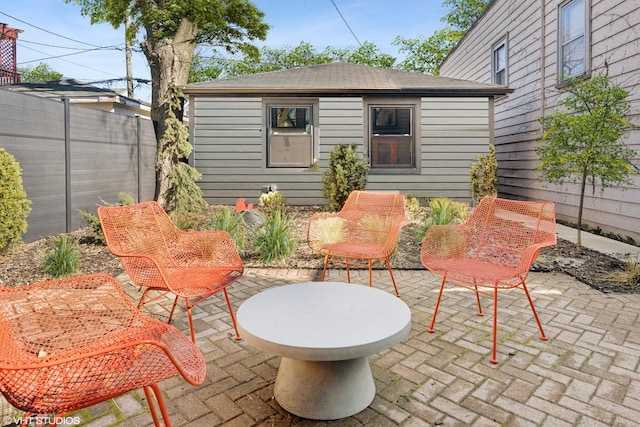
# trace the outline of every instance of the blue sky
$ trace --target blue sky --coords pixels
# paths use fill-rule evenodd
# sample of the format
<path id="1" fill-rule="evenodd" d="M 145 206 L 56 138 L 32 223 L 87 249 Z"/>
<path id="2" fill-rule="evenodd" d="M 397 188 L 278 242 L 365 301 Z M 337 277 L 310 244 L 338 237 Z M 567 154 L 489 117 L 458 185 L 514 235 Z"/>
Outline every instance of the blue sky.
<path id="1" fill-rule="evenodd" d="M 297 45 L 302 41 L 310 43 L 321 50 L 328 46 L 339 48 L 358 46 L 358 42 L 368 41 L 377 45 L 383 52 L 398 56 L 397 49 L 390 44 L 398 34 L 406 38 L 422 35 L 427 36 L 445 25 L 439 20 L 447 12 L 441 7 L 442 0 L 285 0 L 254 0 L 255 5 L 265 12 L 265 21 L 272 25 L 266 41 L 256 44 L 277 48 Z M 59 0 L 27 0 L 13 1 L 3 0 L 0 4 L 0 21 L 12 27 L 24 30 L 18 37 L 18 66 L 34 66 L 41 62 L 47 63 L 51 68 L 67 77 L 89 82 L 120 78 L 126 76 L 123 29 L 116 30 L 108 25 L 90 25 L 89 18 L 81 16 L 79 6 Z M 149 73 L 145 57 L 140 51 L 133 54 L 133 77 L 148 79 Z M 150 87 L 139 87 L 135 96 L 147 100 L 150 96 Z"/>

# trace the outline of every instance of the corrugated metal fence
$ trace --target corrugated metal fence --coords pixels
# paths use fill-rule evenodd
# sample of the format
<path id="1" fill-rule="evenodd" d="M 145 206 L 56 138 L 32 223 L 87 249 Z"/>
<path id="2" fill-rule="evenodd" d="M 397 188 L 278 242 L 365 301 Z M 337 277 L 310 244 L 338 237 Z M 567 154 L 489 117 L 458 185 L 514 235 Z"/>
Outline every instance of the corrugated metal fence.
<path id="1" fill-rule="evenodd" d="M 15 157 L 22 169 L 23 183 L 28 199 L 32 201 L 32 210 L 28 218 L 28 232 L 22 237 L 25 242 L 35 241 L 43 237 L 75 230 L 88 225 L 77 210 L 83 210 L 95 213 L 97 206 L 103 202 L 118 202 L 118 192 L 132 193 L 138 201 L 150 200 L 154 197 L 155 180 L 154 163 L 156 147 L 153 125 L 150 120 L 119 115 L 57 101 L 0 89 L 0 146 Z"/>

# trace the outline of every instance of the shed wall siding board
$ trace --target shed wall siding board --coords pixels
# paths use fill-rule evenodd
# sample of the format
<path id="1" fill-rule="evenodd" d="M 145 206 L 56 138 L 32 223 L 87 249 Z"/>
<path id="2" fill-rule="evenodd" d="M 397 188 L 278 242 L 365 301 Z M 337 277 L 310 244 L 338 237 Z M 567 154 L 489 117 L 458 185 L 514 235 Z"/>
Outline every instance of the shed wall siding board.
<path id="1" fill-rule="evenodd" d="M 152 200 L 155 188 L 155 135 L 151 121 L 117 115 L 80 106 L 70 105 L 70 125 L 71 223 L 68 231 L 66 222 L 65 151 L 64 103 L 0 89 L 0 146 L 14 156 L 22 168 L 23 186 L 32 205 L 32 210 L 27 219 L 29 228 L 22 239 L 27 242 L 88 226 L 77 210 L 85 210 L 94 213 L 101 200 L 117 202 L 119 192 L 128 192 L 143 200 Z M 142 155 L 141 186 L 138 190 L 137 145 L 137 123 L 140 123 L 144 149 Z"/>
<path id="2" fill-rule="evenodd" d="M 555 185 L 543 182 L 533 169 L 539 164 L 534 150 L 541 135 L 540 117 L 553 113 L 563 92 L 557 88 L 557 72 L 558 2 L 545 2 L 542 10 L 540 2 L 516 2 L 504 0 L 495 0 L 485 14 L 441 66 L 441 75 L 487 83 L 491 82 L 491 45 L 508 33 L 508 84 L 515 92 L 495 102 L 495 136 L 499 173 L 499 192 L 502 197 L 521 199 L 541 199 L 555 201 L 558 218 L 577 222 L 579 190 L 574 184 Z M 619 0 L 587 0 L 591 8 L 590 32 L 591 75 L 607 72 L 614 82 L 630 92 L 628 99 L 631 105 L 629 120 L 637 126 L 625 139 L 627 146 L 640 151 L 640 87 L 637 83 L 640 72 L 640 34 L 632 22 L 640 22 L 640 2 Z M 640 178 L 635 178 L 633 184 L 623 189 L 597 189 L 593 197 L 590 190 L 585 193 L 584 223 L 640 241 Z"/>
<path id="3" fill-rule="evenodd" d="M 322 175 L 327 170 L 330 150 L 338 144 L 356 144 L 361 153 L 366 153 L 368 132 L 365 113 L 366 97 L 319 97 L 318 102 L 318 121 L 315 128 L 319 166 L 319 171 L 299 168 L 266 168 L 266 127 L 263 120 L 265 102 L 258 98 L 192 96 L 192 117 L 191 135 L 194 146 L 193 164 L 203 176 L 199 183 L 206 201 L 212 204 L 233 204 L 240 197 L 251 203 L 257 203 L 262 186 L 276 184 L 291 205 L 315 205 L 328 203 L 322 193 Z M 469 168 L 479 155 L 487 153 L 490 136 L 489 102 L 487 98 L 438 98 L 421 98 L 417 124 L 418 150 L 418 169 L 388 174 L 371 171 L 368 177 L 367 190 L 392 190 L 420 197 L 445 196 L 467 201 L 471 198 L 469 182 Z"/>
<path id="4" fill-rule="evenodd" d="M 319 161 L 320 168 L 323 172 L 328 168 L 330 152 L 335 146 L 342 144 L 355 144 L 361 153 L 365 153 L 364 144 L 365 133 L 363 111 L 364 106 L 362 97 L 353 97 L 351 98 L 320 98 L 319 103 L 319 121 L 318 125 L 319 147 Z"/>

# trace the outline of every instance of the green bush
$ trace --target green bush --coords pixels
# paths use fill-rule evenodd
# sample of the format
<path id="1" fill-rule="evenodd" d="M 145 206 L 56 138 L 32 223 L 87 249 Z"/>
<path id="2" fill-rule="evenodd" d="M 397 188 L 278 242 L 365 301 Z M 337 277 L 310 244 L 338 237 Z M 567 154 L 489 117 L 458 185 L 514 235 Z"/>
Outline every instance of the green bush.
<path id="1" fill-rule="evenodd" d="M 489 153 L 486 155 L 477 157 L 477 162 L 473 163 L 470 170 L 470 181 L 473 200 L 477 203 L 486 196 L 497 196 L 498 190 L 498 181 L 497 172 L 498 166 L 496 156 L 495 146 L 492 144 L 489 145 Z"/>
<path id="2" fill-rule="evenodd" d="M 203 210 L 197 211 L 175 210 L 168 213 L 171 219 L 178 228 L 184 231 L 191 231 L 201 229 L 206 226 L 206 224 L 209 220 L 205 211 Z"/>
<path id="3" fill-rule="evenodd" d="M 125 192 L 121 192 L 118 194 L 119 198 L 120 205 L 127 206 L 132 205 L 136 203 L 135 197 L 130 193 Z"/>
<path id="4" fill-rule="evenodd" d="M 42 266 L 45 273 L 54 278 L 58 278 L 71 275 L 78 271 L 80 267 L 80 259 L 81 253 L 76 241 L 65 235 L 60 235 L 52 240 L 52 246 L 47 249 L 43 257 Z"/>
<path id="5" fill-rule="evenodd" d="M 419 198 L 409 195 L 405 196 L 405 208 L 408 215 L 411 219 L 416 219 L 421 217 L 425 213 L 425 208 L 421 204 Z"/>
<path id="6" fill-rule="evenodd" d="M 434 198 L 429 201 L 429 210 L 428 214 L 422 217 L 418 229 L 418 234 L 421 241 L 423 238 L 428 228 L 434 225 L 441 225 L 456 224 L 464 222 L 469 217 L 469 208 L 468 204 L 454 201 L 448 198 Z"/>
<path id="7" fill-rule="evenodd" d="M 323 191 L 324 196 L 329 200 L 331 209 L 337 211 L 341 209 L 346 201 L 350 193 L 354 190 L 363 190 L 366 184 L 369 167 L 368 163 L 364 160 L 358 158 L 356 145 L 344 145 L 336 145 L 330 152 L 329 162 L 329 166 L 322 177 Z"/>
<path id="8" fill-rule="evenodd" d="M 217 230 L 225 231 L 229 233 L 233 241 L 237 251 L 242 254 L 246 250 L 247 234 L 247 229 L 241 216 L 231 207 L 222 207 L 215 211 L 210 226 L 210 228 Z"/>
<path id="9" fill-rule="evenodd" d="M 285 258 L 294 252 L 296 248 L 296 230 L 295 225 L 291 218 L 285 213 L 280 211 L 276 211 L 271 215 L 267 216 L 265 221 L 257 231 L 255 242 L 260 261 L 269 262 Z"/>
<path id="10" fill-rule="evenodd" d="M 28 200 L 22 184 L 22 179 L 20 165 L 10 153 L 0 147 L 0 252 L 4 252 L 17 243 L 21 241 L 21 237 L 27 231 L 27 217 L 31 210 L 31 201 Z"/>
<path id="11" fill-rule="evenodd" d="M 277 191 L 270 191 L 270 192 L 261 194 L 259 200 L 259 206 L 260 210 L 268 216 L 271 215 L 277 211 L 285 212 L 288 205 L 288 203 L 285 196 Z"/>
<path id="12" fill-rule="evenodd" d="M 88 224 L 91 228 L 94 234 L 94 241 L 96 244 L 105 245 L 106 243 L 104 236 L 98 216 L 87 211 L 78 210 L 81 216 L 86 220 Z"/>
<path id="13" fill-rule="evenodd" d="M 98 216 L 90 212 L 82 210 L 78 210 L 81 216 L 87 221 L 88 225 L 92 228 L 94 235 L 94 241 L 96 244 L 105 245 L 106 243 Z M 119 194 L 119 205 L 130 205 L 135 204 L 135 198 L 131 193 L 121 192 Z M 105 205 L 109 205 L 107 202 Z"/>

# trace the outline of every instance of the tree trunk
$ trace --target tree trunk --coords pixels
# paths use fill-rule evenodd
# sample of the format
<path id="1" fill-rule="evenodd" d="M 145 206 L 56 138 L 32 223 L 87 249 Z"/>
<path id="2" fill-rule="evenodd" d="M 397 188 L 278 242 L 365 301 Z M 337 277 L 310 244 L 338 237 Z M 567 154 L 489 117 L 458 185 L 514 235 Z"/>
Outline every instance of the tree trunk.
<path id="1" fill-rule="evenodd" d="M 580 192 L 579 203 L 579 207 L 577 223 L 577 240 L 576 244 L 577 254 L 581 254 L 581 242 L 582 220 L 583 211 L 585 188 L 586 190 L 587 168 L 586 165 L 582 172 L 581 188 Z"/>
<path id="2" fill-rule="evenodd" d="M 147 39 L 140 45 L 149 63 L 152 80 L 152 100 L 151 119 L 153 120 L 157 143 L 157 148 L 155 165 L 156 177 L 155 199 L 166 209 L 167 199 L 167 192 L 170 187 L 169 175 L 174 166 L 181 160 L 171 154 L 175 151 L 167 147 L 171 142 L 166 141 L 163 137 L 167 129 L 165 121 L 168 116 L 169 108 L 166 98 L 167 89 L 172 85 L 181 86 L 187 83 L 192 60 L 196 45 L 195 38 L 197 34 L 197 28 L 190 21 L 183 19 L 173 39 L 164 38 L 160 39 L 155 38 L 151 27 L 146 29 Z M 182 120 L 182 112 L 178 112 L 178 118 Z"/>

